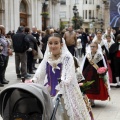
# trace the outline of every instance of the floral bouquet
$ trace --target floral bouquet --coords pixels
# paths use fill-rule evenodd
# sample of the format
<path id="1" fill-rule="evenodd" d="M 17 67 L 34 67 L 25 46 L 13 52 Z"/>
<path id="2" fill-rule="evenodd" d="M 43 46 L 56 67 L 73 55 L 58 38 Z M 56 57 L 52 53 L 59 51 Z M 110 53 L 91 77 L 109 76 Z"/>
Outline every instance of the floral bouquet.
<path id="1" fill-rule="evenodd" d="M 86 90 L 90 89 L 91 85 L 93 84 L 94 80 L 93 81 L 89 81 L 81 83 L 79 83 L 80 88 L 82 93 L 85 94 Z"/>
<path id="2" fill-rule="evenodd" d="M 103 78 L 104 82 L 106 82 L 106 74 L 108 70 L 106 67 L 101 67 L 97 69 L 97 73 L 99 74 L 99 78 Z"/>

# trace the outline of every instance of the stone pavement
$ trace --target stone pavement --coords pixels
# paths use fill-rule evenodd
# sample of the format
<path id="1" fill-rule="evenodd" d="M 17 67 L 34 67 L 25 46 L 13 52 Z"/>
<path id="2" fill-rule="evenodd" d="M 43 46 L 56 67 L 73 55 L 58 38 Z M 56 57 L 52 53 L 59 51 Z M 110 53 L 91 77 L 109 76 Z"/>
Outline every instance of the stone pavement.
<path id="1" fill-rule="evenodd" d="M 93 108 L 93 112 L 95 119 L 96 120 L 120 120 L 120 88 L 111 88 L 111 101 L 95 101 L 96 105 L 96 106 L 97 107 Z M 5 87 L 11 84 L 17 83 L 21 81 L 17 79 L 15 72 L 15 67 L 14 56 L 12 56 L 11 58 L 10 56 L 9 63 L 7 69 L 6 75 L 6 79 L 10 81 L 11 82 L 7 85 L 5 85 Z M 0 87 L 0 91 L 1 90 L 4 88 Z M 1 120 L 2 120 L 1 116 L 0 119 Z"/>

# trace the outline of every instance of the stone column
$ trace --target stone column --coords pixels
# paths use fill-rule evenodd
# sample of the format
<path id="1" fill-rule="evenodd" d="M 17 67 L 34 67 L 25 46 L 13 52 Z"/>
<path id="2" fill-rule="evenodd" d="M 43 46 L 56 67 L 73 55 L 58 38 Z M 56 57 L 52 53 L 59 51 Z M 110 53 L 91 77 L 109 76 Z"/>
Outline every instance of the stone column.
<path id="1" fill-rule="evenodd" d="M 104 30 L 108 27 L 110 26 L 110 6 L 109 2 L 106 2 L 104 5 L 104 19 L 105 17 L 104 22 L 104 29 L 103 27 Z"/>
<path id="2" fill-rule="evenodd" d="M 54 26 L 55 28 L 59 28 L 60 17 L 59 16 L 60 10 L 59 12 L 60 8 L 59 10 L 60 4 L 61 3 L 56 3 L 58 4 L 55 4 L 54 17 L 55 21 L 54 22 Z"/>
<path id="3" fill-rule="evenodd" d="M 34 5 L 34 0 L 31 0 L 31 18 L 32 26 L 36 25 L 34 23 L 35 20 L 34 17 L 34 8 L 35 10 Z"/>
<path id="4" fill-rule="evenodd" d="M 19 12 L 20 4 L 20 0 L 13 0 L 13 2 L 14 10 L 13 8 L 14 13 L 13 11 L 14 15 L 14 30 L 16 31 L 20 25 L 20 10 Z M 10 0 L 8 0 L 8 1 L 9 1 Z"/>
<path id="5" fill-rule="evenodd" d="M 59 4 L 57 1 L 51 1 L 50 4 L 50 23 L 54 28 L 58 28 L 59 26 L 60 19 L 59 15 L 60 11 L 59 13 L 60 2 Z"/>
<path id="6" fill-rule="evenodd" d="M 37 1 L 37 25 L 38 29 L 42 30 L 42 15 L 41 17 L 42 9 L 42 5 L 41 1 Z"/>
<path id="7" fill-rule="evenodd" d="M 3 17 L 5 17 L 3 15 L 5 11 L 1 8 L 0 11 L 0 25 L 4 25 Z"/>
<path id="8" fill-rule="evenodd" d="M 49 2 L 49 7 L 50 13 L 49 11 L 50 22 L 50 26 L 53 26 L 54 24 L 54 17 L 53 19 L 54 15 L 53 17 L 54 13 L 53 14 L 54 9 L 54 4 L 53 6 L 52 1 Z"/>
<path id="9" fill-rule="evenodd" d="M 34 24 L 37 28 L 38 27 L 37 24 L 38 26 L 37 20 L 38 16 L 37 12 L 38 14 L 38 10 L 37 1 L 39 0 L 33 0 L 34 2 Z"/>
<path id="10" fill-rule="evenodd" d="M 9 4 L 9 22 L 10 26 L 9 30 L 14 30 L 14 26 L 15 28 L 14 23 L 16 22 L 14 22 L 16 15 L 15 17 L 14 11 L 14 7 L 13 0 L 11 0 Z"/>

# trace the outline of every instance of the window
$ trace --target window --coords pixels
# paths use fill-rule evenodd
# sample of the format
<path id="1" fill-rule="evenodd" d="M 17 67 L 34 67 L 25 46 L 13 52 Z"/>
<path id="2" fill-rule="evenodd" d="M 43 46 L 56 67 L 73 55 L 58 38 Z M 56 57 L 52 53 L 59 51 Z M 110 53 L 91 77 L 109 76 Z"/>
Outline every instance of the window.
<path id="1" fill-rule="evenodd" d="M 89 10 L 89 18 L 90 20 L 92 16 L 91 15 L 91 10 Z"/>
<path id="2" fill-rule="evenodd" d="M 26 13 L 27 8 L 26 10 L 26 5 L 23 0 L 20 5 L 20 12 Z"/>
<path id="3" fill-rule="evenodd" d="M 60 4 L 62 5 L 66 5 L 66 0 L 60 0 Z"/>
<path id="4" fill-rule="evenodd" d="M 83 11 L 83 20 L 84 18 L 84 9 Z"/>
<path id="5" fill-rule="evenodd" d="M 87 19 L 87 10 L 85 10 L 85 19 Z"/>
<path id="6" fill-rule="evenodd" d="M 93 11 L 93 18 L 94 16 L 94 9 Z"/>
<path id="7" fill-rule="evenodd" d="M 60 18 L 66 18 L 66 13 L 67 12 L 64 11 L 60 12 Z"/>
<path id="8" fill-rule="evenodd" d="M 75 0 L 76 4 L 79 4 L 79 0 Z"/>
<path id="9" fill-rule="evenodd" d="M 92 4 L 92 0 L 89 0 L 89 4 Z"/>

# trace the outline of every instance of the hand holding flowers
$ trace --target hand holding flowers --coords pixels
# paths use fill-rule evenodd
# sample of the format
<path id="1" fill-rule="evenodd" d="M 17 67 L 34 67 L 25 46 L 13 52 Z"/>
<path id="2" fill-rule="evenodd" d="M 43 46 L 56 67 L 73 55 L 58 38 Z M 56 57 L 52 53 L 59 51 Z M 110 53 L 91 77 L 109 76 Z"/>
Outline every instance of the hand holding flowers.
<path id="1" fill-rule="evenodd" d="M 107 81 L 106 76 L 106 74 L 108 70 L 106 67 L 101 67 L 97 69 L 97 73 L 98 73 L 100 78 L 104 78 L 103 79 L 105 83 Z"/>

